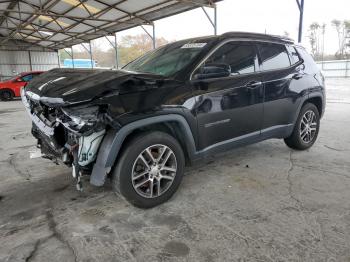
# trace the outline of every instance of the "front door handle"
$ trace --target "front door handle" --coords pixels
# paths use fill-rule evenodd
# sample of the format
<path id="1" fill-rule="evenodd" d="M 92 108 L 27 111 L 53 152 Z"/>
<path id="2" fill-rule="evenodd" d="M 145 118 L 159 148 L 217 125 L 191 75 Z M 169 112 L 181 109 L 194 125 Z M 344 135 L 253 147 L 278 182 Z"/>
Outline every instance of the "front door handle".
<path id="1" fill-rule="evenodd" d="M 249 82 L 244 86 L 249 89 L 253 89 L 262 85 L 262 82 L 260 81 L 251 81 Z"/>

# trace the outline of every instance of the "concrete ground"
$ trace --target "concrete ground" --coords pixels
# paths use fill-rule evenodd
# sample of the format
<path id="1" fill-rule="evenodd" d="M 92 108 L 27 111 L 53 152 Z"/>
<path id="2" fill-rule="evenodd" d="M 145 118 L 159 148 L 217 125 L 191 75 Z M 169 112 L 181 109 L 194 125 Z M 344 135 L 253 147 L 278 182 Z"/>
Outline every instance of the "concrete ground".
<path id="1" fill-rule="evenodd" d="M 29 159 L 28 151 L 36 144 L 30 133 L 30 121 L 19 101 L 0 102 L 0 261 L 218 261 L 350 261 L 350 79 L 329 79 L 328 84 L 328 101 L 318 140 L 310 150 L 302 152 L 290 150 L 281 140 L 271 140 L 235 150 L 220 157 L 211 159 L 199 166 L 189 168 L 179 190 L 169 202 L 147 211 L 135 208 L 114 194 L 109 184 L 102 188 L 94 188 L 86 183 L 82 193 L 76 191 L 68 168 L 56 165 L 45 159 Z"/>

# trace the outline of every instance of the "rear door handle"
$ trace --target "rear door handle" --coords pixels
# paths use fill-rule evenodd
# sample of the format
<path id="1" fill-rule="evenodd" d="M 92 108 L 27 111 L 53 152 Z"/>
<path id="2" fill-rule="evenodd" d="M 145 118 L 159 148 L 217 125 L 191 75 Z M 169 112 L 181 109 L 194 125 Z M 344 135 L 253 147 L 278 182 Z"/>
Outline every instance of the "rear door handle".
<path id="1" fill-rule="evenodd" d="M 244 86 L 249 89 L 253 89 L 262 85 L 262 82 L 260 81 L 251 81 L 249 82 Z"/>

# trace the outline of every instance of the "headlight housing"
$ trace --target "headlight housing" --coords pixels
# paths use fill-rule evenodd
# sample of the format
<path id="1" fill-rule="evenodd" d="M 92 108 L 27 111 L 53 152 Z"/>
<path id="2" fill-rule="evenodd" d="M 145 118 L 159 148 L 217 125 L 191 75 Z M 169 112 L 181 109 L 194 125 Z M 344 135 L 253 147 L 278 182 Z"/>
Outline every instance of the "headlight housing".
<path id="1" fill-rule="evenodd" d="M 91 127 L 96 125 L 99 121 L 99 107 L 97 106 L 80 106 L 76 107 L 62 108 L 62 113 L 70 119 L 66 119 L 66 121 L 60 121 L 65 124 L 66 127 L 71 128 L 76 131 L 86 131 L 87 129 L 91 129 Z"/>

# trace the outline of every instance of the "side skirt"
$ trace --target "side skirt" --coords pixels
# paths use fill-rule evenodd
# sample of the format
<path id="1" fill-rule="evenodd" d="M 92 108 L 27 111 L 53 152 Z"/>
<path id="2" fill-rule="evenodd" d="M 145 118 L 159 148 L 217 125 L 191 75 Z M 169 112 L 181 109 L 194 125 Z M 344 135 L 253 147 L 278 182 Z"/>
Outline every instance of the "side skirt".
<path id="1" fill-rule="evenodd" d="M 253 132 L 248 134 L 217 143 L 196 152 L 195 155 L 194 161 L 200 160 L 200 159 L 230 150 L 239 147 L 247 145 L 256 143 L 267 139 L 276 138 L 284 138 L 290 136 L 293 130 L 294 124 L 288 124 L 286 125 L 280 125 L 267 128 L 260 131 Z"/>

